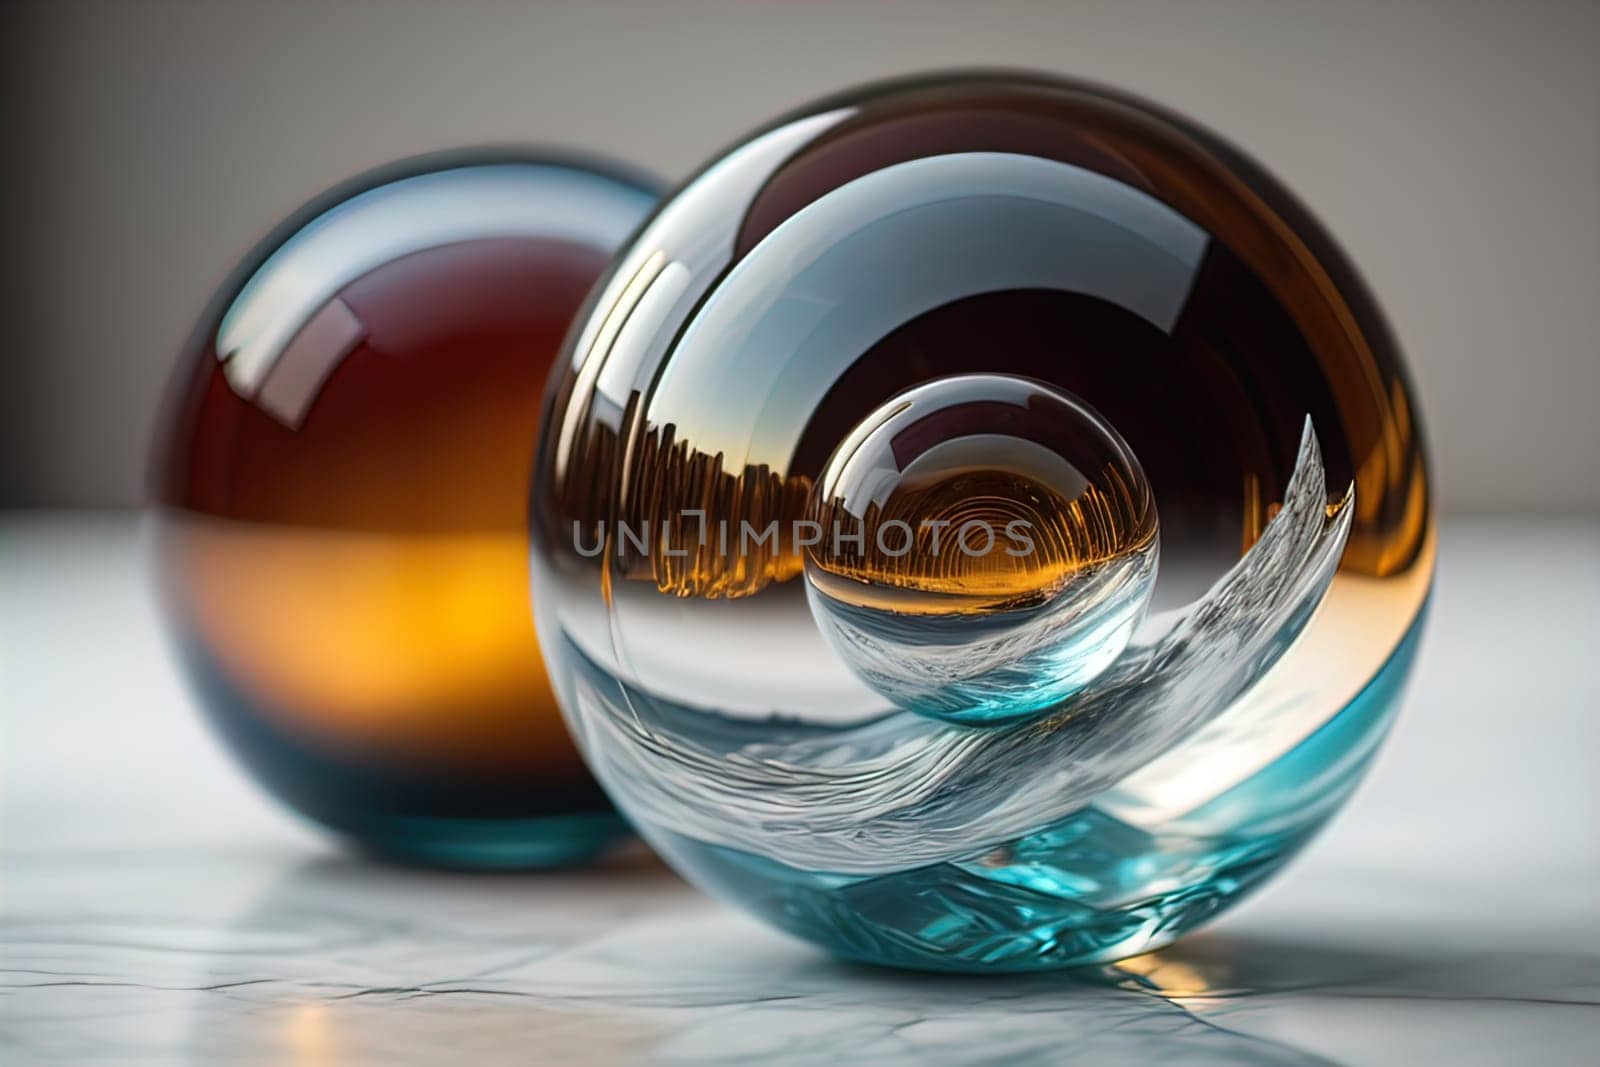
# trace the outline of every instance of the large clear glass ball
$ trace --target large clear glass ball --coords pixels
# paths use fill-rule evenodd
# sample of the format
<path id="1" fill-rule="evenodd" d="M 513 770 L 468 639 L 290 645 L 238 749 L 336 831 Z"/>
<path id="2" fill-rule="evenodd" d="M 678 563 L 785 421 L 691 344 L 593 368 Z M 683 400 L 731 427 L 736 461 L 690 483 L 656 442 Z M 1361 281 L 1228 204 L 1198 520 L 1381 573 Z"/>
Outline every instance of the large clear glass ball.
<path id="1" fill-rule="evenodd" d="M 963 75 L 902 81 L 828 98 L 757 131 L 703 168 L 636 233 L 576 329 L 551 379 L 533 486 L 533 590 L 539 635 L 561 704 L 592 769 L 634 824 L 686 877 L 801 937 L 853 958 L 928 970 L 1030 970 L 1128 956 L 1169 941 L 1235 902 L 1281 867 L 1347 798 L 1388 726 L 1412 658 L 1433 572 L 1434 534 L 1424 436 L 1400 352 L 1371 295 L 1328 234 L 1275 179 L 1211 132 L 1158 106 L 1098 86 L 1013 75 Z M 966 471 L 995 461 L 988 437 L 939 425 L 974 461 L 932 450 L 902 467 L 894 401 L 969 375 L 1026 380 L 1081 403 L 1138 464 L 1159 519 L 1160 560 L 1143 621 L 1107 665 L 1096 660 L 1123 638 L 1032 642 L 938 676 L 947 649 L 983 647 L 989 611 L 1076 604 L 1061 582 L 1094 569 L 967 563 L 946 575 L 922 551 L 896 560 L 818 546 L 811 520 L 842 497 L 844 513 L 866 524 L 881 473 L 902 490 L 879 504 L 960 514 L 989 495 L 1069 530 L 1078 481 L 1031 446 L 1001 456 L 1031 483 L 981 484 Z M 1026 663 L 1021 685 L 1003 667 Z"/>

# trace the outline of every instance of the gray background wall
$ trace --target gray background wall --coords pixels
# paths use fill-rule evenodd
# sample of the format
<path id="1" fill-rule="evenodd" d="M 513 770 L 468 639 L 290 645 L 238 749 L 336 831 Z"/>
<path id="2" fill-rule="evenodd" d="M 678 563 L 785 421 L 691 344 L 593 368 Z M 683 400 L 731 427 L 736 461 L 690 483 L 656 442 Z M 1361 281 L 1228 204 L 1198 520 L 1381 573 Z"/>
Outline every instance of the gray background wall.
<path id="1" fill-rule="evenodd" d="M 1140 92 L 1189 112 L 1251 152 L 1295 188 L 1341 239 L 1388 308 L 1418 376 L 1447 510 L 1600 511 L 1600 210 L 1600 3 L 1170 3 L 992 4 L 972 1 L 928 4 L 671 3 L 525 4 L 48 3 L 0 9 L 0 105 L 5 145 L 0 192 L 0 506 L 134 504 L 153 416 L 179 343 L 236 258 L 283 215 L 333 182 L 398 156 L 465 144 L 522 140 L 568 144 L 641 164 L 675 180 L 746 129 L 818 94 L 885 75 L 948 65 L 1017 65 L 1089 76 Z"/>

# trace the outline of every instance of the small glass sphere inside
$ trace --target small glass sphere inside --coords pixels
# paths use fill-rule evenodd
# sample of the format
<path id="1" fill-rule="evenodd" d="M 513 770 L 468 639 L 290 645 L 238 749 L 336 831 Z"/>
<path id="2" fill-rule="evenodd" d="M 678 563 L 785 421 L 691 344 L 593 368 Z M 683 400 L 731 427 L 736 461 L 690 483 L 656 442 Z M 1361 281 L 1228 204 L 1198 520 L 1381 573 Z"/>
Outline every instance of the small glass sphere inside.
<path id="1" fill-rule="evenodd" d="M 684 876 L 789 932 L 853 959 L 929 970 L 1024 971 L 1117 959 L 1164 944 L 1245 896 L 1309 840 L 1351 792 L 1392 720 L 1433 575 L 1434 538 L 1423 434 L 1401 357 L 1374 301 L 1329 236 L 1275 180 L 1208 131 L 1159 107 L 1106 89 L 1044 78 L 967 75 L 899 82 L 830 98 L 749 136 L 664 203 L 621 253 L 551 376 L 533 484 L 532 583 L 539 638 L 560 702 L 592 770 L 633 823 Z"/>
<path id="2" fill-rule="evenodd" d="M 965 723 L 1002 722 L 1057 704 L 1098 675 L 1122 652 L 1147 607 L 1155 576 L 1157 540 L 1153 497 L 1137 462 L 1113 429 L 1081 402 L 1037 381 L 998 375 L 960 375 L 917 386 L 880 407 L 841 442 L 814 488 L 806 550 L 807 589 L 814 617 L 836 653 L 887 700 L 917 713 Z"/>

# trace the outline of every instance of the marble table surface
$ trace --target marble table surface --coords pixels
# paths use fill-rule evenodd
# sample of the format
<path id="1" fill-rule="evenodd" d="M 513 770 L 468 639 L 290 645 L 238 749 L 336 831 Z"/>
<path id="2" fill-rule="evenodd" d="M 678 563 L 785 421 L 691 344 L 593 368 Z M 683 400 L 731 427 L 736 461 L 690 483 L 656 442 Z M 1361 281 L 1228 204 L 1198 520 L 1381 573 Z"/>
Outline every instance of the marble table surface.
<path id="1" fill-rule="evenodd" d="M 1444 524 L 1435 608 L 1405 713 L 1361 792 L 1317 843 L 1268 889 L 1202 932 L 1167 950 L 1096 971 L 1017 979 L 931 978 L 839 964 L 695 893 L 639 847 L 593 869 L 544 876 L 440 874 L 381 866 L 347 854 L 273 805 L 240 775 L 198 720 L 171 665 L 146 594 L 135 527 L 129 517 L 0 514 L 0 746 L 4 769 L 0 856 L 0 1062 L 287 1063 L 871 1062 L 1492 1063 L 1596 1062 L 1600 1031 L 1600 802 L 1600 520 L 1456 520 Z"/>

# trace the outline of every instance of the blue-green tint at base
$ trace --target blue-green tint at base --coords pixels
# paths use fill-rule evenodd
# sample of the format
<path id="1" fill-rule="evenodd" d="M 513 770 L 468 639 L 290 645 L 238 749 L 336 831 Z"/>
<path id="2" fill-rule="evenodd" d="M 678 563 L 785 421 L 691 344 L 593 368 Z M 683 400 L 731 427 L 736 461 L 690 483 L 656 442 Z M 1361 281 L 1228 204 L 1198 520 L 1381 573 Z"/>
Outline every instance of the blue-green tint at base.
<path id="1" fill-rule="evenodd" d="M 179 640 L 176 646 L 204 710 L 256 779 L 300 816 L 332 831 L 376 855 L 411 864 L 462 870 L 532 870 L 571 866 L 598 855 L 631 833 L 626 821 L 612 810 L 591 810 L 528 817 L 516 814 L 476 816 L 464 812 L 509 807 L 503 788 L 492 784 L 448 783 L 405 776 L 347 760 L 337 761 L 283 732 L 248 701 L 196 642 Z M 451 814 L 428 816 L 410 814 L 426 800 Z M 512 793 L 512 802 L 525 799 Z"/>
<path id="2" fill-rule="evenodd" d="M 708 890 L 747 907 L 777 926 L 843 957 L 862 962 L 934 971 L 969 972 L 1023 972 L 1106 962 L 1162 947 L 1236 902 L 1284 864 L 1320 829 L 1357 784 L 1387 731 L 1414 660 L 1426 614 L 1425 607 L 1380 671 L 1350 704 L 1299 745 L 1235 787 L 1158 832 L 1132 827 L 1091 806 L 1031 834 L 964 859 L 864 878 L 806 871 L 652 828 L 645 835 L 679 868 Z M 1185 825 L 1208 827 L 1204 832 L 1186 831 Z"/>
<path id="3" fill-rule="evenodd" d="M 388 818 L 369 823 L 357 836 L 359 844 L 377 854 L 410 863 L 463 870 L 526 870 L 564 867 L 583 862 L 613 846 L 630 832 L 625 821 L 612 813 L 516 819 Z"/>

